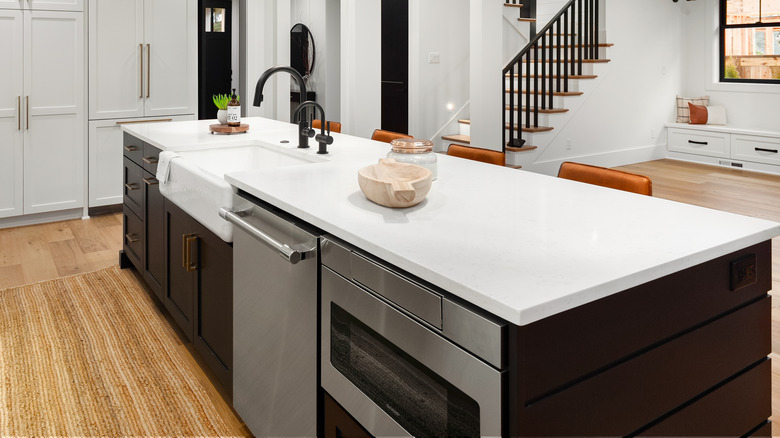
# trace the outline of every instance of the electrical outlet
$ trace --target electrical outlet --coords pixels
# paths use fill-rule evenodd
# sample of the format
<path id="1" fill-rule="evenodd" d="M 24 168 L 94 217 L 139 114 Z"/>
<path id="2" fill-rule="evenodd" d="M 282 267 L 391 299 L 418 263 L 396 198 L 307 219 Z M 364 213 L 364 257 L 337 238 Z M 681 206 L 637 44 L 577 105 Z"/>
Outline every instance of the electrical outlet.
<path id="1" fill-rule="evenodd" d="M 656 129 L 651 127 L 650 134 L 651 139 L 655 139 L 656 137 Z"/>
<path id="2" fill-rule="evenodd" d="M 567 138 L 566 141 L 566 146 L 565 144 L 566 150 L 571 150 L 572 148 L 572 140 L 571 138 Z"/>
<path id="3" fill-rule="evenodd" d="M 429 52 L 428 57 L 428 62 L 431 64 L 436 64 L 440 63 L 440 53 L 438 52 Z"/>

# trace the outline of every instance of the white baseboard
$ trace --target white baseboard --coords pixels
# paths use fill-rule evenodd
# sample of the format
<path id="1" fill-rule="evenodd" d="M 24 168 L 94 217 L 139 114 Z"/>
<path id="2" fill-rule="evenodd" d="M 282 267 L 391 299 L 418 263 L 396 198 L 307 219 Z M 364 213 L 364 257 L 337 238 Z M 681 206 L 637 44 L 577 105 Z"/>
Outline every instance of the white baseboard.
<path id="1" fill-rule="evenodd" d="M 74 219 L 85 219 L 84 215 L 84 211 L 81 207 L 76 209 L 72 209 L 46 213 L 42 213 L 18 216 L 0 219 L 0 229 L 46 223 Z"/>
<path id="2" fill-rule="evenodd" d="M 648 161 L 662 159 L 666 157 L 666 144 L 654 145 L 643 146 L 621 150 L 595 154 L 566 157 L 547 161 L 537 162 L 523 166 L 523 170 L 554 176 L 557 174 L 561 164 L 566 161 L 571 161 L 605 167 L 614 167 Z"/>

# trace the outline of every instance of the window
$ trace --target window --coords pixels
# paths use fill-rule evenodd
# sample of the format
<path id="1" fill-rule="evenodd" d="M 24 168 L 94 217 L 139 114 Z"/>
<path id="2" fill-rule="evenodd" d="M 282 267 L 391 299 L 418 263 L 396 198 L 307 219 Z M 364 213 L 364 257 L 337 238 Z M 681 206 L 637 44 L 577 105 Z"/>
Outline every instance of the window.
<path id="1" fill-rule="evenodd" d="M 720 80 L 724 82 L 780 83 L 780 0 L 720 0 L 721 45 Z"/>

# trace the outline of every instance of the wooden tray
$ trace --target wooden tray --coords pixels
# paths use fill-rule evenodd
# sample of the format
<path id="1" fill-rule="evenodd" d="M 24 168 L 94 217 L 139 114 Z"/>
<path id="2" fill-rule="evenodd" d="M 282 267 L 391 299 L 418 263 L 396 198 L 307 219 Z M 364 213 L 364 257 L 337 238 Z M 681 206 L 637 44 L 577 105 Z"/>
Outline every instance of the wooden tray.
<path id="1" fill-rule="evenodd" d="M 235 133 L 245 133 L 249 130 L 249 125 L 243 123 L 238 126 L 233 126 L 218 124 L 213 124 L 209 126 L 209 129 L 213 135 L 215 133 L 225 134 L 229 135 Z"/>

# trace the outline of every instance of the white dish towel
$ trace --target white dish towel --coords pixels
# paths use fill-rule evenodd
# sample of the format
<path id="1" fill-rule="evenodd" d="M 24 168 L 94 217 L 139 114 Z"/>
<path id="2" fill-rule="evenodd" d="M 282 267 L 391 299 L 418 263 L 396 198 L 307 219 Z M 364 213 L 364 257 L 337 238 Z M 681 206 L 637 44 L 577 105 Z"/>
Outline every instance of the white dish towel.
<path id="1" fill-rule="evenodd" d="M 170 171 L 170 167 L 171 161 L 175 159 L 180 157 L 176 152 L 170 151 L 162 151 L 159 155 L 156 177 L 160 184 L 165 184 L 168 179 Z"/>

